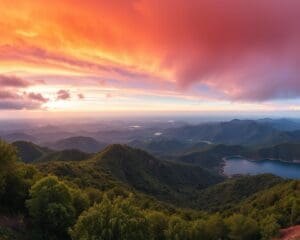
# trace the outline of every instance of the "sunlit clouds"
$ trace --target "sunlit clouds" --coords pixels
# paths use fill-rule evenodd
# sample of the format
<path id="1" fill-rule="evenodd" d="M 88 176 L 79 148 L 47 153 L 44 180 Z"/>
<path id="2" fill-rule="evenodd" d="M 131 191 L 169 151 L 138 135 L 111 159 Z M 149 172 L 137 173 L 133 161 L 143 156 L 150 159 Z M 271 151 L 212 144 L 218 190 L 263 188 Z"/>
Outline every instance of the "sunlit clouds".
<path id="1" fill-rule="evenodd" d="M 279 0 L 230 0 L 226 1 L 212 0 L 187 1 L 181 0 L 115 0 L 107 1 L 97 0 L 75 1 L 59 0 L 46 1 L 36 0 L 25 1 L 17 0 L 2 0 L 0 7 L 1 18 L 0 23 L 0 109 L 39 111 L 154 111 L 279 111 L 283 109 L 297 111 L 300 93 L 300 33 L 299 29 L 300 15 L 300 3 L 296 0 L 283 1 Z"/>

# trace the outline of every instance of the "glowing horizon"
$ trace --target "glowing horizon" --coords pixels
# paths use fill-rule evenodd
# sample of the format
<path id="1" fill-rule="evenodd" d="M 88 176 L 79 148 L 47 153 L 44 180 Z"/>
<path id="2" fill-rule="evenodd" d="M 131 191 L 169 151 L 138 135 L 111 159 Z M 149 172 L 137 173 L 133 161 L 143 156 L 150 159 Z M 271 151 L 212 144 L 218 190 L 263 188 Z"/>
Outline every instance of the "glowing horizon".
<path id="1" fill-rule="evenodd" d="M 9 116 L 70 113 L 133 112 L 256 112 L 299 112 L 300 94 L 299 63 L 300 57 L 300 32 L 298 28 L 300 4 L 297 0 L 284 1 L 252 0 L 229 0 L 225 2 L 217 0 L 186 1 L 182 0 L 114 0 L 110 1 L 94 0 L 79 1 L 55 0 L 49 2 L 38 0 L 2 0 L 0 8 L 1 17 L 0 24 L 0 114 Z"/>

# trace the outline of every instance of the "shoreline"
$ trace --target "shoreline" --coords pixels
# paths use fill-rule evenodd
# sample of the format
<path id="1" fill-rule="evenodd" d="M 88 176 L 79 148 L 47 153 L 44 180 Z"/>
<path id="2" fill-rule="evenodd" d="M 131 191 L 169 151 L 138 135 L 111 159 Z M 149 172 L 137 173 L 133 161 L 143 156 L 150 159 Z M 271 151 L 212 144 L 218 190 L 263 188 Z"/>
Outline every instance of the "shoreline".
<path id="1" fill-rule="evenodd" d="M 289 161 L 278 159 L 273 158 L 257 159 L 251 159 L 241 156 L 234 155 L 236 156 L 231 156 L 223 157 L 221 162 L 220 164 L 220 168 L 218 172 L 220 175 L 228 179 L 232 178 L 236 174 L 230 175 L 231 174 L 226 174 L 224 170 L 225 169 L 226 161 L 231 160 L 245 160 L 251 162 L 264 162 L 262 161 L 271 162 L 275 162 L 282 163 L 288 165 L 297 165 L 297 167 L 300 166 L 300 162 L 298 160 L 296 161 Z M 237 174 L 238 175 L 248 175 L 246 174 Z"/>
<path id="2" fill-rule="evenodd" d="M 227 160 L 239 160 L 241 159 L 255 162 L 256 161 L 275 161 L 284 163 L 295 164 L 300 164 L 300 160 L 294 160 L 290 161 L 282 159 L 270 158 L 259 158 L 261 159 L 255 158 L 250 158 L 238 155 L 233 155 L 235 156 L 230 156 L 224 157 L 222 158 L 222 162 L 223 162 Z"/>

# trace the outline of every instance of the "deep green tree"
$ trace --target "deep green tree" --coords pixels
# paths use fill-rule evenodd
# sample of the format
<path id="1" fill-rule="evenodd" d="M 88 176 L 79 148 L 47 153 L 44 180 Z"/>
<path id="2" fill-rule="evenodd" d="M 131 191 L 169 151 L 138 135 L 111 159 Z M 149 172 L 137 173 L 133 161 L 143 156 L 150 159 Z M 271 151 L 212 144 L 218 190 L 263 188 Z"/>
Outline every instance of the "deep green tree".
<path id="1" fill-rule="evenodd" d="M 42 239 L 67 239 L 68 228 L 74 224 L 76 220 L 76 214 L 79 209 L 75 209 L 78 204 L 82 209 L 83 205 L 77 203 L 77 199 L 74 205 L 74 190 L 67 186 L 64 182 L 60 181 L 57 177 L 51 176 L 47 177 L 43 178 L 35 183 L 30 190 L 30 198 L 27 202 L 28 211 L 32 221 L 32 225 L 38 230 L 40 235 Z"/>
<path id="2" fill-rule="evenodd" d="M 72 198 L 73 200 L 73 204 L 75 211 L 76 218 L 85 210 L 90 206 L 90 201 L 87 194 L 83 192 L 78 189 L 71 189 Z"/>
<path id="3" fill-rule="evenodd" d="M 28 196 L 29 189 L 32 184 L 34 176 L 37 173 L 36 168 L 24 165 L 18 161 L 18 159 L 15 148 L 13 146 L 2 141 L 0 141 L 0 210 L 11 213 L 23 212 L 25 208 L 25 200 Z"/>
<path id="4" fill-rule="evenodd" d="M 130 200 L 120 198 L 114 201 L 109 200 L 106 196 L 101 203 L 95 205 L 87 211 L 84 212 L 79 218 L 74 227 L 70 230 L 70 234 L 73 240 L 145 240 L 150 239 L 148 223 L 141 210 L 138 209 L 132 205 Z"/>
<path id="5" fill-rule="evenodd" d="M 166 231 L 165 230 L 166 238 L 166 239 L 171 240 L 189 240 L 189 226 L 187 222 L 181 218 L 177 216 L 171 216 L 169 220 L 168 227 Z"/>
<path id="6" fill-rule="evenodd" d="M 259 228 L 257 222 L 251 218 L 245 216 L 240 214 L 234 214 L 226 220 L 229 230 L 229 235 L 230 239 L 235 240 L 252 240 L 259 239 Z"/>
<path id="7" fill-rule="evenodd" d="M 29 194 L 29 190 L 33 183 L 39 176 L 38 172 L 33 166 L 29 166 L 21 164 L 18 164 L 15 168 L 15 170 L 9 174 L 6 178 L 6 183 L 5 187 L 4 196 L 1 200 L 1 204 L 9 209 L 11 213 L 24 212 L 25 208 L 25 202 L 27 198 L 28 200 Z"/>
<path id="8" fill-rule="evenodd" d="M 164 213 L 155 211 L 151 211 L 146 214 L 146 215 L 149 225 L 149 230 L 151 238 L 151 240 L 165 240 L 165 232 L 168 226 L 168 218 Z"/>
<path id="9" fill-rule="evenodd" d="M 18 159 L 15 148 L 11 145 L 5 142 L 0 140 L 0 167 L 1 165 L 0 172 L 0 195 L 5 193 L 6 178 L 13 172 L 14 172 L 17 160 Z"/>
<path id="10" fill-rule="evenodd" d="M 299 199 L 294 199 L 292 203 L 291 210 L 291 220 L 290 220 L 292 225 L 295 225 L 300 223 L 300 196 Z"/>
<path id="11" fill-rule="evenodd" d="M 262 239 L 267 240 L 271 239 L 273 237 L 279 232 L 280 226 L 277 221 L 276 217 L 272 214 L 265 217 L 260 221 L 260 230 L 262 238 Z"/>
<path id="12" fill-rule="evenodd" d="M 227 229 L 222 217 L 218 214 L 213 214 L 215 215 L 210 216 L 206 222 L 205 225 L 205 229 L 206 235 L 208 240 L 214 240 L 223 239 L 226 237 L 227 233 Z"/>
<path id="13" fill-rule="evenodd" d="M 192 222 L 190 225 L 190 230 L 189 235 L 191 240 L 194 239 L 209 239 L 209 237 L 206 230 L 206 225 L 204 220 L 199 220 Z"/>

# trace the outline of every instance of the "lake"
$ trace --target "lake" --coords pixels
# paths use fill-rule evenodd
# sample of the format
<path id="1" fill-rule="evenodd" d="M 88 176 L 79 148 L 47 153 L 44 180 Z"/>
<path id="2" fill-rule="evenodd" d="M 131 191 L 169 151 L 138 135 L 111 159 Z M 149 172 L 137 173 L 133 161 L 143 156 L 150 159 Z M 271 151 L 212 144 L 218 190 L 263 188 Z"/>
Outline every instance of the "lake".
<path id="1" fill-rule="evenodd" d="M 294 163 L 287 163 L 278 161 L 266 160 L 255 161 L 243 159 L 235 158 L 233 159 L 226 159 L 224 167 L 224 174 L 228 175 L 239 174 L 248 174 L 253 175 L 257 174 L 270 173 L 277 175 L 284 178 L 300 179 L 300 164 Z"/>

